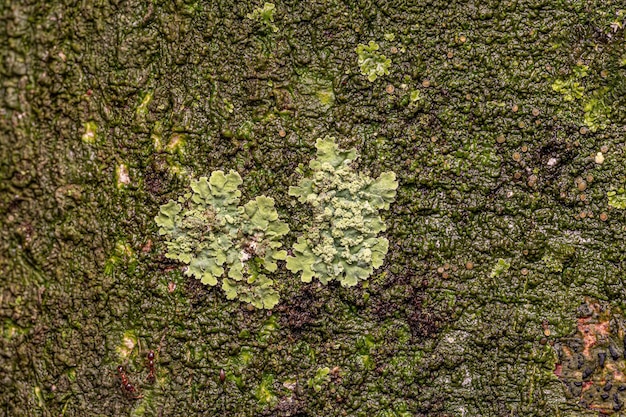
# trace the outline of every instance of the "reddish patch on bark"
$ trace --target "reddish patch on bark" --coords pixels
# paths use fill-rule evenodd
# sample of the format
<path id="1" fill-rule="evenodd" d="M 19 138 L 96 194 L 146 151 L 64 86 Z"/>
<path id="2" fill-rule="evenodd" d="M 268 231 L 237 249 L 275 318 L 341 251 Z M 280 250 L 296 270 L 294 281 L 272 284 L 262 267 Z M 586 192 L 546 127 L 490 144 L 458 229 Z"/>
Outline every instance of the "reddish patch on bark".
<path id="1" fill-rule="evenodd" d="M 584 348 L 583 353 L 584 357 L 590 358 L 590 351 L 598 342 L 598 338 L 604 339 L 608 337 L 610 331 L 610 327 L 608 317 L 602 317 L 605 321 L 592 322 L 592 317 L 583 317 L 578 319 L 577 323 L 577 327 L 583 338 L 583 344 Z M 592 304 L 591 307 L 597 307 L 597 304 Z"/>

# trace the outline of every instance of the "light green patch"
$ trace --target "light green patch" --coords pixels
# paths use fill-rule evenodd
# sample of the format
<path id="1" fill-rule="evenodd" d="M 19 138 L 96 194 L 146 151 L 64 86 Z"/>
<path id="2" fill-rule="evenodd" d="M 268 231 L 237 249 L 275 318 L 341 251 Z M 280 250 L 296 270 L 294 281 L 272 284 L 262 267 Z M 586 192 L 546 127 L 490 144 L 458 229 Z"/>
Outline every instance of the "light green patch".
<path id="1" fill-rule="evenodd" d="M 378 52 L 379 46 L 376 42 L 370 41 L 367 45 L 359 44 L 356 49 L 356 52 L 358 56 L 358 64 L 360 68 L 361 74 L 367 76 L 368 80 L 371 82 L 375 81 L 379 76 L 388 75 L 391 64 L 391 60 Z"/>
<path id="2" fill-rule="evenodd" d="M 384 39 L 388 41 L 394 41 L 395 39 L 395 34 L 391 33 L 385 33 L 384 35 Z"/>
<path id="3" fill-rule="evenodd" d="M 293 247 L 293 256 L 287 257 L 287 268 L 294 273 L 302 272 L 301 280 L 309 283 L 315 276 L 324 284 L 337 278 L 346 287 L 353 286 L 369 277 L 375 269 L 381 266 L 388 249 L 388 240 L 376 236 L 387 228 L 379 214 L 379 210 L 387 210 L 395 198 L 398 183 L 393 172 L 384 172 L 376 179 L 356 171 L 352 165 L 357 158 L 356 149 L 340 150 L 333 137 L 327 137 L 316 142 L 317 158 L 310 162 L 311 174 L 301 179 L 297 186 L 290 187 L 289 194 L 298 198 L 300 202 L 312 205 L 313 215 L 303 234 L 299 237 Z"/>
<path id="4" fill-rule="evenodd" d="M 610 123 L 611 107 L 604 102 L 608 91 L 607 87 L 594 92 L 589 99 L 584 102 L 584 123 L 592 132 L 596 132 L 599 129 L 606 129 Z"/>
<path id="5" fill-rule="evenodd" d="M 229 113 L 232 114 L 234 111 L 234 104 L 227 99 L 225 97 L 223 100 L 225 110 Z"/>
<path id="6" fill-rule="evenodd" d="M 260 405 L 267 405 L 271 407 L 277 403 L 278 399 L 273 391 L 274 377 L 272 374 L 265 374 L 263 377 L 261 382 L 255 391 L 255 397 Z"/>
<path id="7" fill-rule="evenodd" d="M 138 342 L 138 338 L 134 330 L 129 330 L 124 333 L 120 342 L 116 348 L 116 351 L 119 357 L 121 362 L 128 361 L 133 350 L 136 346 Z"/>
<path id="8" fill-rule="evenodd" d="M 166 236 L 167 258 L 178 260 L 188 265 L 185 274 L 196 278 L 206 285 L 215 286 L 220 278 L 227 299 L 238 299 L 259 308 L 271 309 L 279 302 L 279 296 L 272 279 L 265 274 L 277 271 L 277 261 L 286 259 L 287 252 L 279 249 L 282 245 L 281 239 L 289 230 L 287 224 L 279 220 L 274 205 L 274 200 L 264 196 L 257 197 L 243 206 L 239 205 L 241 178 L 236 171 L 231 170 L 229 174 L 219 171 L 212 172 L 210 179 L 205 176 L 191 183 L 191 192 L 179 197 L 176 202 L 171 200 L 160 208 L 160 213 L 155 218 L 160 234 Z"/>
<path id="9" fill-rule="evenodd" d="M 117 241 L 112 254 L 105 263 L 104 270 L 104 274 L 111 275 L 114 271 L 116 266 L 122 263 L 126 264 L 131 273 L 137 265 L 137 258 L 135 253 L 131 246 L 127 242 L 119 240 L 121 241 Z"/>
<path id="10" fill-rule="evenodd" d="M 501 275 L 509 270 L 510 266 L 510 261 L 505 259 L 499 258 L 496 264 L 492 270 L 490 274 L 492 278 L 501 276 Z"/>
<path id="11" fill-rule="evenodd" d="M 325 111 L 335 105 L 335 97 L 332 79 L 325 78 L 318 74 L 313 73 L 307 70 L 303 70 L 298 79 L 298 92 L 304 95 L 315 96 L 317 99 L 322 110 Z"/>
<path id="12" fill-rule="evenodd" d="M 357 352 L 357 362 L 366 369 L 374 369 L 376 365 L 373 355 L 373 351 L 379 346 L 375 339 L 373 335 L 365 335 L 357 340 L 356 346 Z"/>
<path id="13" fill-rule="evenodd" d="M 412 90 L 409 95 L 409 97 L 410 103 L 414 104 L 423 99 L 420 91 L 418 90 Z"/>
<path id="14" fill-rule="evenodd" d="M 330 370 L 327 366 L 323 368 L 319 368 L 316 372 L 314 376 L 307 381 L 308 387 L 313 389 L 316 392 L 320 392 L 324 386 L 330 382 Z"/>
<path id="15" fill-rule="evenodd" d="M 183 152 L 185 143 L 185 135 L 181 133 L 172 134 L 168 143 L 166 147 L 166 151 L 170 153 L 177 153 L 181 154 Z"/>
<path id="16" fill-rule="evenodd" d="M 139 116 L 144 116 L 147 114 L 149 105 L 152 100 L 154 92 L 152 91 L 148 91 L 144 96 L 137 108 L 136 111 L 136 115 Z"/>
<path id="17" fill-rule="evenodd" d="M 276 315 L 272 315 L 269 319 L 265 321 L 265 322 L 261 328 L 258 333 L 258 341 L 262 343 L 267 343 L 276 332 L 279 328 L 277 317 Z"/>
<path id="18" fill-rule="evenodd" d="M 33 391 L 37 406 L 40 408 L 44 408 L 45 404 L 44 396 L 43 396 L 41 388 L 39 386 L 35 386 L 33 390 Z"/>
<path id="19" fill-rule="evenodd" d="M 252 12 L 247 14 L 246 17 L 252 20 L 259 22 L 260 24 L 274 32 L 278 32 L 278 27 L 273 23 L 274 21 L 275 5 L 272 3 L 265 3 L 263 7 L 259 7 L 255 8 Z"/>
<path id="20" fill-rule="evenodd" d="M 567 80 L 555 80 L 552 85 L 552 89 L 556 92 L 563 95 L 563 98 L 567 101 L 573 101 L 582 98 L 584 93 L 584 89 L 581 84 L 577 81 L 569 79 Z"/>
<path id="21" fill-rule="evenodd" d="M 85 122 L 83 126 L 84 128 L 84 132 L 81 138 L 84 143 L 93 144 L 97 141 L 96 140 L 97 136 L 96 135 L 98 126 L 97 125 L 94 121 L 88 121 L 90 122 Z"/>
<path id="22" fill-rule="evenodd" d="M 236 133 L 238 137 L 246 139 L 249 139 L 253 137 L 253 133 L 254 123 L 251 121 L 245 121 L 238 128 Z"/>
<path id="23" fill-rule="evenodd" d="M 626 209 L 626 191 L 624 188 L 620 188 L 615 191 L 611 191 L 607 192 L 608 202 L 609 206 L 620 209 Z"/>
<path id="24" fill-rule="evenodd" d="M 318 98 L 323 107 L 328 108 L 332 107 L 333 106 L 335 101 L 335 97 L 334 92 L 332 88 L 328 89 L 323 89 L 319 90 L 315 93 L 317 98 Z"/>
<path id="25" fill-rule="evenodd" d="M 161 121 L 156 121 L 153 127 L 152 126 L 151 136 L 150 136 L 153 143 L 154 149 L 157 151 L 163 151 L 163 125 Z"/>
<path id="26" fill-rule="evenodd" d="M 564 99 L 567 101 L 573 101 L 582 98 L 584 93 L 584 88 L 580 83 L 583 78 L 587 77 L 588 73 L 588 66 L 581 64 L 577 64 L 572 70 L 572 75 L 566 79 L 558 79 L 553 82 L 552 89 L 556 92 L 563 95 Z"/>
<path id="27" fill-rule="evenodd" d="M 129 171 L 127 165 L 122 163 L 123 164 L 119 164 L 116 168 L 116 186 L 119 190 L 120 189 L 130 184 L 131 182 Z"/>

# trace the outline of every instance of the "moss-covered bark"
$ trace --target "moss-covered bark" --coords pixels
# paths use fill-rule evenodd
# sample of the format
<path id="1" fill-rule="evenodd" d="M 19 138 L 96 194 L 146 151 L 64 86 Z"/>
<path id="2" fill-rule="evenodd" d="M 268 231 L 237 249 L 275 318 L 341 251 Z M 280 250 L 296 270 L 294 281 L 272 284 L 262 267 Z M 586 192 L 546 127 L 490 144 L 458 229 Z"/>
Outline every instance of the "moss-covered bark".
<path id="1" fill-rule="evenodd" d="M 609 207 L 606 192 L 625 186 L 624 133 L 626 118 L 626 66 L 623 3 L 615 1 L 378 1 L 277 1 L 270 24 L 247 17 L 262 3 L 228 1 L 22 1 L 0 2 L 0 322 L 0 413 L 12 416 L 232 415 L 366 416 L 443 415 L 501 416 L 592 415 L 554 375 L 561 338 L 575 334 L 579 305 L 595 298 L 619 312 L 625 301 L 623 279 L 625 212 Z M 260 194 L 270 196 L 296 236 L 309 216 L 287 193 L 296 182 L 295 167 L 310 160 L 318 137 L 336 136 L 343 148 L 357 147 L 368 175 L 394 170 L 400 183 L 397 200 L 385 214 L 390 248 L 385 263 L 366 284 L 347 289 L 335 285 L 303 284 L 281 267 L 275 275 L 283 302 L 270 314 L 227 301 L 219 291 L 182 275 L 181 266 L 167 259 L 153 219 L 161 205 L 184 192 L 192 178 L 231 168 L 242 174 L 244 201 Z M 374 40 L 391 63 L 388 73 L 371 82 L 360 71 L 355 47 Z M 137 393 L 125 393 L 116 369 L 121 363 Z M 156 383 L 148 383 L 147 352 L 155 350 Z"/>

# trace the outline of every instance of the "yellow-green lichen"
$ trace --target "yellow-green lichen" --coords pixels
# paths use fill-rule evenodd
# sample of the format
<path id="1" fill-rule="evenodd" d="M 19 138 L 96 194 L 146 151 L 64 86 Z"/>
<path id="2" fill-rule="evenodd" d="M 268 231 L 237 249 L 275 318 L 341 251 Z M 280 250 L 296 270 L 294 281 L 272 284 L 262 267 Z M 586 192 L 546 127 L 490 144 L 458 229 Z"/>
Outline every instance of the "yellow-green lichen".
<path id="1" fill-rule="evenodd" d="M 274 23 L 274 14 L 276 10 L 274 3 L 265 3 L 263 7 L 259 7 L 255 8 L 252 12 L 247 14 L 246 17 L 250 19 L 258 22 L 267 28 L 274 32 L 278 32 L 278 27 Z"/>
<path id="2" fill-rule="evenodd" d="M 241 178 L 236 171 L 231 170 L 229 174 L 219 171 L 212 172 L 210 179 L 205 176 L 191 183 L 192 192 L 179 197 L 177 202 L 171 200 L 161 207 L 159 215 L 154 218 L 160 228 L 159 234 L 167 236 L 167 250 L 166 257 L 178 260 L 188 265 L 185 273 L 200 279 L 202 283 L 213 286 L 218 285 L 218 279 L 222 277 L 222 287 L 228 299 L 238 299 L 259 308 L 271 308 L 278 302 L 279 296 L 272 279 L 264 274 L 276 271 L 277 261 L 286 259 L 286 251 L 278 249 L 283 245 L 279 239 L 289 231 L 287 224 L 279 220 L 272 198 L 260 196 L 239 207 Z"/>
<path id="3" fill-rule="evenodd" d="M 317 158 L 310 162 L 311 175 L 301 179 L 298 185 L 290 187 L 289 194 L 298 197 L 299 201 L 311 205 L 313 210 L 313 215 L 303 235 L 299 236 L 293 247 L 293 256 L 287 257 L 287 268 L 293 272 L 302 272 L 301 279 L 305 282 L 310 282 L 314 276 L 325 284 L 337 278 L 343 286 L 353 286 L 369 277 L 375 269 L 381 266 L 388 249 L 388 242 L 386 238 L 377 237 L 378 233 L 385 230 L 386 226 L 379 214 L 379 210 L 387 210 L 394 200 L 398 184 L 394 172 L 384 172 L 376 180 L 356 170 L 351 166 L 357 157 L 356 149 L 340 150 L 333 137 L 327 137 L 316 142 Z"/>
<path id="4" fill-rule="evenodd" d="M 92 121 L 91 121 L 84 123 L 84 132 L 81 138 L 84 143 L 93 144 L 96 142 L 96 137 L 97 129 L 98 127 L 96 123 Z"/>
<path id="5" fill-rule="evenodd" d="M 380 76 L 389 74 L 389 69 L 391 65 L 391 60 L 384 55 L 378 52 L 379 46 L 376 42 L 370 41 L 367 45 L 359 44 L 356 49 L 356 52 L 358 56 L 358 63 L 362 75 L 366 75 L 369 81 L 372 82 L 376 80 Z"/>
<path id="6" fill-rule="evenodd" d="M 607 192 L 608 202 L 609 206 L 620 209 L 626 209 L 626 191 L 624 188 L 620 188 L 620 189 L 612 191 Z"/>

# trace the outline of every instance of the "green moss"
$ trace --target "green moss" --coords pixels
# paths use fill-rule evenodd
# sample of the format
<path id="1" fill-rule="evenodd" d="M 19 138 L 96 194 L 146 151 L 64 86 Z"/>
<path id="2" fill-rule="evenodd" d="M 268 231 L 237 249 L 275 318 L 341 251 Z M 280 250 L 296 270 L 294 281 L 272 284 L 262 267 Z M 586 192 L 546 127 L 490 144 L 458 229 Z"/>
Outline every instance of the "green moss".
<path id="1" fill-rule="evenodd" d="M 583 78 L 587 77 L 588 73 L 588 66 L 581 64 L 577 64 L 572 71 L 572 75 L 568 78 L 555 80 L 552 85 L 552 89 L 556 92 L 561 93 L 566 101 L 573 101 L 582 98 L 584 93 L 584 88 L 580 83 Z"/>
<path id="2" fill-rule="evenodd" d="M 389 69 L 391 65 L 391 60 L 378 52 L 379 46 L 376 42 L 370 41 L 367 45 L 359 44 L 356 49 L 356 52 L 358 56 L 358 63 L 362 75 L 366 75 L 369 81 L 373 82 L 380 76 L 389 74 Z"/>
<path id="3" fill-rule="evenodd" d="M 239 207 L 241 177 L 235 170 L 226 175 L 221 171 L 214 171 L 209 179 L 203 177 L 191 183 L 192 192 L 180 197 L 177 202 L 171 201 L 161 207 L 159 215 L 154 218 L 160 228 L 159 234 L 168 236 L 166 257 L 188 264 L 186 274 L 195 277 L 205 284 L 212 286 L 218 285 L 218 278 L 222 277 L 222 287 L 228 299 L 238 299 L 259 308 L 271 308 L 278 303 L 279 297 L 273 280 L 264 273 L 277 271 L 277 260 L 285 259 L 286 251 L 279 249 L 282 244 L 279 239 L 289 231 L 288 225 L 278 219 L 273 199 L 263 196 L 258 197 Z"/>
<path id="4" fill-rule="evenodd" d="M 290 187 L 289 194 L 298 198 L 299 202 L 311 205 L 313 210 L 311 222 L 293 247 L 294 256 L 287 257 L 287 268 L 293 272 L 302 272 L 301 279 L 308 283 L 315 276 L 324 284 L 337 278 L 343 286 L 354 286 L 361 280 L 367 279 L 375 269 L 381 266 L 388 249 L 388 239 L 377 237 L 378 233 L 385 230 L 386 226 L 378 213 L 389 208 L 390 203 L 394 200 L 398 183 L 393 172 L 384 172 L 376 180 L 356 171 L 352 166 L 357 157 L 356 149 L 340 150 L 333 137 L 327 137 L 316 142 L 317 158 L 310 162 L 311 174 L 301 179 L 298 185 Z"/>

